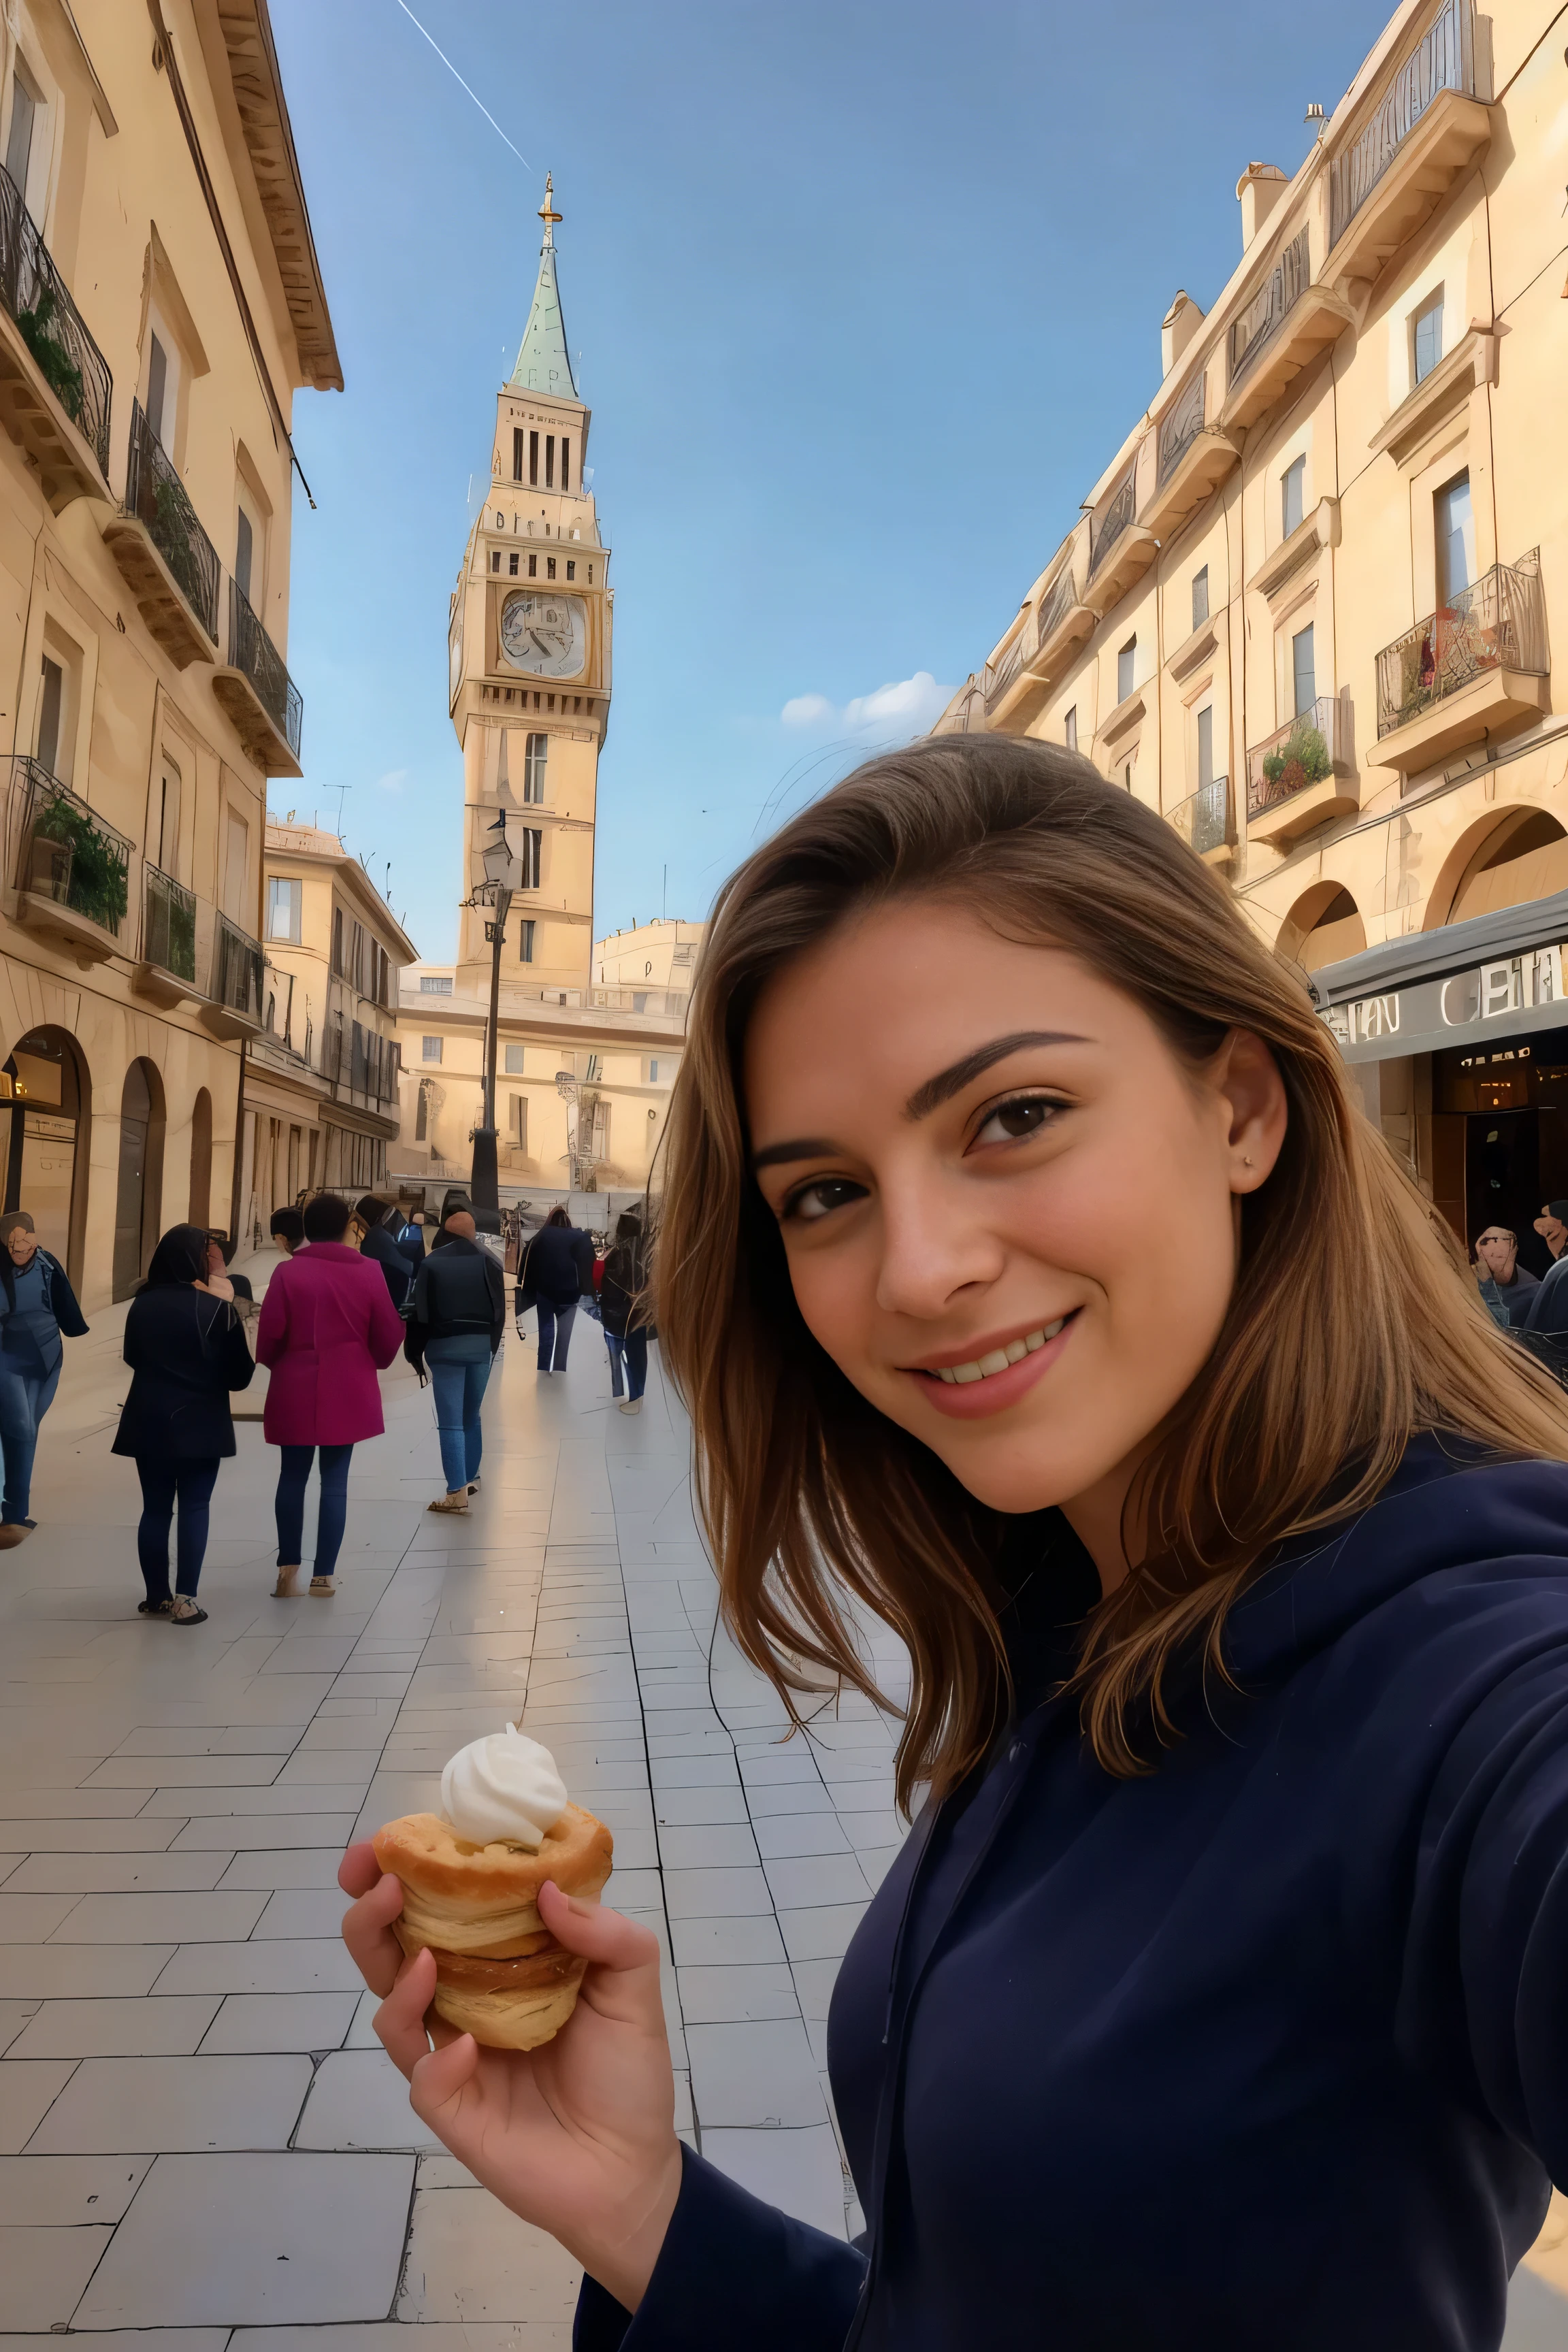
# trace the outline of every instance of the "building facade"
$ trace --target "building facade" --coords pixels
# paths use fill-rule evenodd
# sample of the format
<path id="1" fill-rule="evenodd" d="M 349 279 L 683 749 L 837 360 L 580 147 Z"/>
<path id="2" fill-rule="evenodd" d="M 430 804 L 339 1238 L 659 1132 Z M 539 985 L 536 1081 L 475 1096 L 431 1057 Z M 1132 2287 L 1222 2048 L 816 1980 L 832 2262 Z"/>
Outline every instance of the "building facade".
<path id="1" fill-rule="evenodd" d="M 398 1008 L 403 1053 L 401 1121 L 392 1171 L 407 1184 L 468 1181 L 473 1130 L 482 1116 L 494 910 L 472 895 L 484 880 L 484 852 L 503 827 L 515 880 L 501 945 L 495 1099 L 500 1177 L 504 1199 L 644 1188 L 683 1036 L 684 993 L 673 982 L 678 948 L 689 949 L 694 927 L 672 924 L 662 964 L 670 976 L 653 990 L 595 984 L 600 952 L 592 939 L 598 761 L 609 721 L 614 595 L 586 458 L 591 414 L 577 396 L 557 283 L 552 185 L 547 181 L 538 279 L 515 367 L 498 394 L 487 501 L 470 533 L 449 610 L 449 705 L 465 772 L 463 871 L 471 893 L 459 910 L 457 961 L 407 971 Z"/>
<path id="2" fill-rule="evenodd" d="M 321 1187 L 355 1194 L 388 1185 L 388 1147 L 398 1134 L 400 1041 L 396 1015 L 403 972 L 417 953 L 362 863 L 344 850 L 337 835 L 291 820 L 267 824 L 264 859 L 264 976 L 261 1033 L 248 1045 L 242 1155 L 243 1230 L 265 1233 L 272 1210 Z"/>
<path id="3" fill-rule="evenodd" d="M 0 1101 L 6 1141 L 5 1206 L 26 1206 L 91 1307 L 131 1293 L 161 1228 L 182 1218 L 228 1224 L 237 1206 L 245 1043 L 260 1029 L 262 842 L 268 776 L 299 774 L 300 703 L 286 671 L 293 392 L 303 385 L 340 388 L 342 381 L 264 0 L 153 0 L 149 10 L 111 0 L 14 0 L 0 19 L 0 670 L 12 682 L 0 909 Z"/>
<path id="4" fill-rule="evenodd" d="M 1179 291 L 1162 325 L 1163 381 L 1115 453 L 985 666 L 953 699 L 938 730 L 984 728 L 1070 743 L 1163 814 L 1230 883 L 1261 937 L 1301 969 L 1389 1142 L 1466 1240 L 1498 1217 L 1524 1234 L 1543 1198 L 1568 1194 L 1568 722 L 1553 715 L 1552 647 L 1568 661 L 1568 478 L 1561 456 L 1568 345 L 1561 152 L 1568 120 L 1568 62 L 1545 0 L 1507 0 L 1488 18 L 1464 0 L 1415 0 L 1393 18 L 1295 175 L 1253 162 L 1237 182 L 1242 251 L 1235 274 L 1207 313 Z"/>

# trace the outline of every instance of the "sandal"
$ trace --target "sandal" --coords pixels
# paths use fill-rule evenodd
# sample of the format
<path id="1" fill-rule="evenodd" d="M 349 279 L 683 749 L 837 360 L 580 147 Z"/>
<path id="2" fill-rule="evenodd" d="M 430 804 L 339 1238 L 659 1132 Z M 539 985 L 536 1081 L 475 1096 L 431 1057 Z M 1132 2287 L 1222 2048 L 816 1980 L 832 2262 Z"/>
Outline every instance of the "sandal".
<path id="1" fill-rule="evenodd" d="M 312 1576 L 309 1589 L 310 1594 L 319 1597 L 332 1597 L 336 1591 L 335 1579 L 331 1576 L 325 1577 Z"/>
<path id="2" fill-rule="evenodd" d="M 440 1514 L 467 1515 L 469 1508 L 467 1488 L 448 1491 L 427 1505 L 427 1511 Z"/>
<path id="3" fill-rule="evenodd" d="M 295 1580 L 299 1573 L 300 1563 L 286 1566 L 279 1565 L 277 1571 L 277 1579 L 271 1597 L 281 1598 L 298 1597 L 295 1587 Z"/>
<path id="4" fill-rule="evenodd" d="M 176 1595 L 171 1604 L 170 1622 L 180 1625 L 192 1625 L 206 1622 L 208 1613 L 188 1596 Z"/>
<path id="5" fill-rule="evenodd" d="M 174 1612 L 174 1600 L 171 1594 L 155 1602 L 150 1600 L 145 1600 L 137 1605 L 139 1613 L 144 1616 L 167 1618 L 172 1616 Z"/>

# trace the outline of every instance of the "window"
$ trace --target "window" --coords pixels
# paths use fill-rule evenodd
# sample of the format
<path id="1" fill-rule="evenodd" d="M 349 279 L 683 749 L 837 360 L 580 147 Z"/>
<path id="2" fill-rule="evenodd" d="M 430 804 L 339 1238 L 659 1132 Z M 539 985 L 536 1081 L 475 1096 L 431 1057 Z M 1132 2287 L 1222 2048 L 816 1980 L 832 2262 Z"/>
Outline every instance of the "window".
<path id="1" fill-rule="evenodd" d="M 1135 636 L 1120 648 L 1117 658 L 1117 692 L 1119 703 L 1125 701 L 1131 696 L 1135 688 L 1137 640 Z"/>
<path id="2" fill-rule="evenodd" d="M 428 1129 L 428 1093 L 425 1082 L 421 1081 L 417 1093 L 416 1113 L 415 1141 L 424 1141 L 427 1139 Z"/>
<path id="3" fill-rule="evenodd" d="M 148 851 L 152 863 L 163 873 L 178 878 L 182 776 L 177 764 L 165 751 L 161 757 L 158 784 L 155 789 L 149 834 Z"/>
<path id="4" fill-rule="evenodd" d="M 342 975 L 344 970 L 343 958 L 343 915 L 342 908 L 334 908 L 332 917 L 331 950 L 331 970 L 335 974 Z"/>
<path id="5" fill-rule="evenodd" d="M 1413 386 L 1421 383 L 1436 368 L 1442 357 L 1444 301 L 1443 291 L 1440 288 L 1411 319 Z"/>
<path id="6" fill-rule="evenodd" d="M 1291 638 L 1293 714 L 1299 716 L 1310 710 L 1317 698 L 1315 679 L 1314 628 L 1310 625 Z"/>
<path id="7" fill-rule="evenodd" d="M 520 961 L 531 964 L 534 960 L 535 921 L 531 919 L 525 919 L 520 922 Z"/>
<path id="8" fill-rule="evenodd" d="M 535 553 L 531 552 L 528 556 L 527 562 L 527 573 L 530 578 L 537 577 L 538 559 Z"/>
<path id="9" fill-rule="evenodd" d="M 1301 526 L 1304 510 L 1304 488 L 1306 459 L 1304 454 L 1295 459 L 1283 475 L 1281 486 L 1282 519 L 1282 537 L 1288 538 Z"/>
<path id="10" fill-rule="evenodd" d="M 660 1063 L 657 1058 L 650 1058 L 648 1064 L 648 1083 L 654 1085 L 659 1084 Z"/>
<path id="11" fill-rule="evenodd" d="M 544 803 L 549 737 L 546 733 L 531 732 L 526 737 L 522 798 L 524 803 Z"/>
<path id="12" fill-rule="evenodd" d="M 174 375 L 168 348 L 155 331 L 150 331 L 149 342 L 146 414 L 150 429 L 166 449 L 172 438 L 175 406 Z"/>
<path id="13" fill-rule="evenodd" d="M 453 992 L 454 982 L 452 975 L 434 974 L 421 974 L 419 984 L 420 992 L 434 995 L 450 995 Z"/>
<path id="14" fill-rule="evenodd" d="M 1126 763 L 1123 771 L 1122 781 L 1125 789 L 1131 796 L 1133 787 L 1133 761 L 1130 760 Z"/>
<path id="15" fill-rule="evenodd" d="M 521 879 L 519 887 L 523 889 L 537 889 L 541 887 L 540 878 L 542 834 L 539 829 L 525 829 L 522 835 L 520 854 Z"/>
<path id="16" fill-rule="evenodd" d="M 246 820 L 231 807 L 226 811 L 223 888 L 223 911 L 237 923 L 248 929 L 248 921 L 254 919 L 253 904 L 248 898 L 248 826 Z"/>
<path id="17" fill-rule="evenodd" d="M 249 517 L 242 508 L 237 511 L 235 574 L 236 582 L 247 602 L 251 601 L 254 544 L 253 528 Z"/>
<path id="18" fill-rule="evenodd" d="M 546 578 L 552 580 L 556 578 L 557 565 L 556 558 L 552 556 L 546 556 Z"/>
<path id="19" fill-rule="evenodd" d="M 574 581 L 576 569 L 574 560 L 568 559 L 566 562 L 566 579 L 570 582 Z"/>
<path id="20" fill-rule="evenodd" d="M 529 436 L 529 478 L 531 486 L 537 486 L 539 479 L 539 435 L 537 431 L 531 431 Z"/>
<path id="21" fill-rule="evenodd" d="M 1197 788 L 1202 792 L 1212 783 L 1214 779 L 1213 751 L 1213 707 L 1209 705 L 1203 708 L 1197 714 Z"/>
<path id="22" fill-rule="evenodd" d="M 1205 564 L 1194 575 L 1192 583 L 1192 626 L 1194 631 L 1209 619 L 1209 587 L 1208 570 Z"/>
<path id="23" fill-rule="evenodd" d="M 545 487 L 552 489 L 554 485 L 555 436 L 548 434 L 545 438 Z"/>
<path id="24" fill-rule="evenodd" d="M 594 564 L 590 562 L 587 568 L 587 580 L 589 584 L 593 584 L 594 579 Z"/>
<path id="25" fill-rule="evenodd" d="M 301 935 L 300 926 L 302 885 L 300 879 L 274 877 L 268 878 L 268 896 L 267 934 L 268 940 L 300 942 Z"/>
<path id="26" fill-rule="evenodd" d="M 523 1076 L 525 1049 L 521 1043 L 507 1042 L 504 1046 L 504 1067 L 507 1075 Z"/>
<path id="27" fill-rule="evenodd" d="M 570 490 L 570 462 L 569 457 L 570 443 L 569 436 L 563 436 L 561 440 L 561 479 L 560 486 L 563 492 Z"/>
<path id="28" fill-rule="evenodd" d="M 39 98 L 19 65 L 15 71 L 12 87 L 12 111 L 5 160 L 6 172 L 26 204 L 37 114 L 39 110 Z"/>
<path id="29" fill-rule="evenodd" d="M 1064 740 L 1066 747 L 1070 751 L 1077 751 L 1079 742 L 1076 704 L 1066 712 L 1064 722 Z"/>
<path id="30" fill-rule="evenodd" d="M 526 1153 L 527 1148 L 527 1097 L 514 1094 L 510 1098 L 510 1139 L 514 1149 Z"/>
<path id="31" fill-rule="evenodd" d="M 590 1053 L 587 1058 L 586 1083 L 595 1083 L 601 1081 L 603 1076 L 603 1066 L 602 1056 L 595 1053 Z"/>
<path id="32" fill-rule="evenodd" d="M 524 456 L 524 433 L 521 427 L 514 427 L 512 436 L 512 472 L 514 480 L 521 482 L 523 478 Z"/>
<path id="33" fill-rule="evenodd" d="M 42 676 L 36 756 L 40 765 L 53 774 L 58 772 L 64 675 L 62 665 L 46 654 L 42 656 Z"/>
<path id="34" fill-rule="evenodd" d="M 501 566 L 501 555 L 500 551 L 497 550 L 492 551 L 490 558 L 490 568 L 493 572 L 500 572 Z"/>
<path id="35" fill-rule="evenodd" d="M 433 1064 L 441 1064 L 443 1056 L 443 1040 L 441 1035 L 422 1035 L 422 1062 Z"/>
<path id="36" fill-rule="evenodd" d="M 1475 540 L 1468 470 L 1436 493 L 1436 576 L 1439 602 L 1447 606 L 1470 584 L 1475 576 Z"/>
<path id="37" fill-rule="evenodd" d="M 518 576 L 520 569 L 520 559 L 518 551 L 511 551 L 509 556 L 509 572 L 510 576 Z"/>

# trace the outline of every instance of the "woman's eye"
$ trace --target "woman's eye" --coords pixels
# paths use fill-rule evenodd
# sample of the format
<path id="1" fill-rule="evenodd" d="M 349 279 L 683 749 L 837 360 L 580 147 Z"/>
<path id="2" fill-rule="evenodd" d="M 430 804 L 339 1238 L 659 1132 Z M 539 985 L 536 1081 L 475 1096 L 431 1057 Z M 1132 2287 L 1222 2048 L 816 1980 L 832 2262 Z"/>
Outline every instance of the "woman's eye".
<path id="1" fill-rule="evenodd" d="M 1063 1107 L 1057 1102 L 1038 1097 L 1023 1097 L 1001 1104 L 989 1113 L 974 1139 L 975 1143 L 995 1143 L 1023 1139 L 1039 1133 L 1055 1119 Z"/>
<path id="2" fill-rule="evenodd" d="M 865 1188 L 848 1180 L 823 1179 L 807 1185 L 791 1196 L 781 1213 L 782 1219 L 801 1222 L 816 1222 L 838 1208 L 865 1196 Z"/>

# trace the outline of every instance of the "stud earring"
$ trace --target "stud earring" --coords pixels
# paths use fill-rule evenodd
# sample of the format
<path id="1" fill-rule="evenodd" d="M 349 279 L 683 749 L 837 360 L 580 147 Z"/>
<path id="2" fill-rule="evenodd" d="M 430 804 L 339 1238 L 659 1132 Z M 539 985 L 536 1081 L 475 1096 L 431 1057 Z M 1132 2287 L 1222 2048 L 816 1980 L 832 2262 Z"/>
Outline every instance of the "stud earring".
<path id="1" fill-rule="evenodd" d="M 1254 1165 L 1253 1160 L 1249 1157 L 1244 1157 L 1243 1166 L 1250 1168 Z"/>

